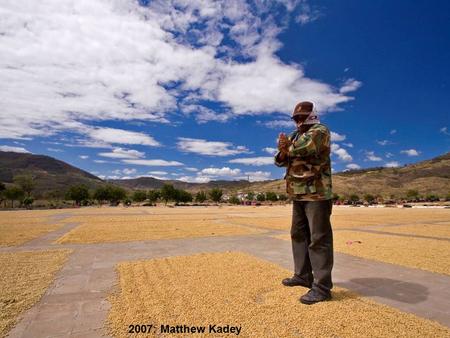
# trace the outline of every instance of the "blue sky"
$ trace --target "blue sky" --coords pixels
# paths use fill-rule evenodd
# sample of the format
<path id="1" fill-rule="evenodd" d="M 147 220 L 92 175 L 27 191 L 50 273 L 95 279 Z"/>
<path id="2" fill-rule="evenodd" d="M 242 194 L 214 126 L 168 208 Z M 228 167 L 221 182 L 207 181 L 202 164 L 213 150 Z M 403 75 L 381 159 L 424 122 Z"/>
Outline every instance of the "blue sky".
<path id="1" fill-rule="evenodd" d="M 398 166 L 434 157 L 449 151 L 450 139 L 449 107 L 450 51 L 450 4 L 445 1 L 377 1 L 301 1 L 291 0 L 257 3 L 240 0 L 230 1 L 157 1 L 93 0 L 67 1 L 46 0 L 21 6 L 10 0 L 0 3 L 0 128 L 0 150 L 24 151 L 52 156 L 105 178 L 116 178 L 144 176 L 198 182 L 220 179 L 243 179 L 258 180 L 282 178 L 283 170 L 274 166 L 271 159 L 278 133 L 293 131 L 289 116 L 297 101 L 308 100 L 315 103 L 323 121 L 333 132 L 332 160 L 334 171 L 379 166 Z"/>

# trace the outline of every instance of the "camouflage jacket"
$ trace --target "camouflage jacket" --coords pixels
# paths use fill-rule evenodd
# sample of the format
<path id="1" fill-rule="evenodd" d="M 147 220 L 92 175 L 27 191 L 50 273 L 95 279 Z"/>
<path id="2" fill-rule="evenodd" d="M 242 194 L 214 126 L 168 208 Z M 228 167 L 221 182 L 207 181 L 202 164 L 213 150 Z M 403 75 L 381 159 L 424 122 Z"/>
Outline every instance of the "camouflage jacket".
<path id="1" fill-rule="evenodd" d="M 327 200 L 332 198 L 332 185 L 331 172 L 330 149 L 330 133 L 327 127 L 319 123 L 314 125 L 302 135 L 297 130 L 288 136 L 292 144 L 289 149 L 288 155 L 281 159 L 279 151 L 275 156 L 275 165 L 282 167 L 287 167 L 285 176 L 287 193 L 293 200 L 308 201 L 312 201 Z"/>

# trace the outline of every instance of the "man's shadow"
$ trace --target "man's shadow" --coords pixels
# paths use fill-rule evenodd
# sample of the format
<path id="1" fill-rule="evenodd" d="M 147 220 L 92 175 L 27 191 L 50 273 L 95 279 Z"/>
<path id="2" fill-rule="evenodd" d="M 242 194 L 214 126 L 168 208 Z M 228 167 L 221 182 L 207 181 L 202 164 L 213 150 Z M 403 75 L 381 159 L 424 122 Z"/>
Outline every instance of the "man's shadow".
<path id="1" fill-rule="evenodd" d="M 376 296 L 410 304 L 416 304 L 425 301 L 428 297 L 429 293 L 427 288 L 420 284 L 385 278 L 356 278 L 343 282 L 335 283 L 336 286 L 342 287 L 355 292 L 363 296 Z"/>

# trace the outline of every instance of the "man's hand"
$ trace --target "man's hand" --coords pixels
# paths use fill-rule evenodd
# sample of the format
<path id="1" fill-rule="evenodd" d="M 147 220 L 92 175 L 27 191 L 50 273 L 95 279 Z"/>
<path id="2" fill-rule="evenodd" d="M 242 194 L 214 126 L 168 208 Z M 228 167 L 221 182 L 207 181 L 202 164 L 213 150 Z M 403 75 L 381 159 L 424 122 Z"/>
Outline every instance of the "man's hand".
<path id="1" fill-rule="evenodd" d="M 278 150 L 284 155 L 285 155 L 289 152 L 289 148 L 291 144 L 291 142 L 288 138 L 284 133 L 280 133 L 279 135 L 278 144 Z"/>

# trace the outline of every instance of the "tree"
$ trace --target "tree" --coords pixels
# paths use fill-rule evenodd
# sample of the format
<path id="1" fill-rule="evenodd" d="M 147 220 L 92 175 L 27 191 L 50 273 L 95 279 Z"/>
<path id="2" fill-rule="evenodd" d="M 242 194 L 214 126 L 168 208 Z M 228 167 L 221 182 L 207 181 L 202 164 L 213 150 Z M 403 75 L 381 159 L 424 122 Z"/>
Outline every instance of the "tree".
<path id="1" fill-rule="evenodd" d="M 333 193 L 333 199 L 332 197 L 333 202 L 335 202 L 339 200 L 340 200 L 340 196 L 336 193 Z"/>
<path id="2" fill-rule="evenodd" d="M 371 194 L 365 194 L 364 196 L 364 200 L 368 202 L 370 204 L 372 204 L 374 202 L 375 198 L 376 197 Z"/>
<path id="3" fill-rule="evenodd" d="M 426 197 L 426 201 L 430 202 L 434 202 L 439 201 L 439 196 L 438 196 L 434 194 L 428 194 Z"/>
<path id="4" fill-rule="evenodd" d="M 289 198 L 284 194 L 280 194 L 279 196 L 279 200 L 281 201 L 285 201 Z"/>
<path id="5" fill-rule="evenodd" d="M 149 190 L 147 194 L 147 199 L 148 199 L 150 203 L 155 203 L 160 197 L 160 191 L 156 190 Z"/>
<path id="6" fill-rule="evenodd" d="M 357 194 L 351 194 L 349 198 L 352 203 L 353 204 L 354 204 L 359 201 L 360 198 L 359 197 Z"/>
<path id="7" fill-rule="evenodd" d="M 164 184 L 162 188 L 161 189 L 161 197 L 165 202 L 166 205 L 168 201 L 175 200 L 177 193 L 177 192 L 173 185 L 169 184 Z"/>
<path id="8" fill-rule="evenodd" d="M 141 190 L 135 190 L 132 196 L 132 200 L 135 202 L 142 202 L 146 200 L 147 198 L 147 193 L 145 191 Z"/>
<path id="9" fill-rule="evenodd" d="M 176 190 L 175 198 L 176 202 L 178 202 L 185 203 L 192 202 L 193 196 L 192 198 L 192 194 L 187 191 L 180 189 L 181 190 Z"/>
<path id="10" fill-rule="evenodd" d="M 274 202 L 278 200 L 278 197 L 276 193 L 274 192 L 266 192 L 266 200 Z"/>
<path id="11" fill-rule="evenodd" d="M 246 199 L 250 201 L 253 201 L 255 197 L 255 193 L 253 192 L 248 192 L 246 196 Z"/>
<path id="12" fill-rule="evenodd" d="M 126 190 L 118 186 L 110 185 L 108 187 L 107 185 L 108 195 L 108 199 L 111 205 L 115 206 L 119 204 L 120 201 L 125 199 L 127 196 Z"/>
<path id="13" fill-rule="evenodd" d="M 6 186 L 1 182 L 0 183 L 0 204 L 4 199 L 4 191 L 6 190 Z"/>
<path id="14" fill-rule="evenodd" d="M 28 196 L 24 198 L 22 202 L 24 206 L 28 209 L 31 209 L 31 205 L 33 204 L 34 200 L 34 198 L 30 196 Z"/>
<path id="15" fill-rule="evenodd" d="M 266 197 L 264 193 L 258 193 L 256 197 L 257 201 L 262 202 L 266 200 Z"/>
<path id="16" fill-rule="evenodd" d="M 30 175 L 16 175 L 18 176 L 14 176 L 13 180 L 15 184 L 21 188 L 23 190 L 27 197 L 30 197 L 32 192 L 33 191 L 35 187 L 35 183 L 32 176 Z"/>
<path id="17" fill-rule="evenodd" d="M 75 185 L 70 187 L 66 193 L 65 198 L 68 200 L 73 200 L 77 206 L 80 206 L 81 202 L 86 200 L 89 199 L 89 192 L 88 187 L 82 184 L 78 185 Z"/>
<path id="18" fill-rule="evenodd" d="M 206 201 L 207 197 L 206 193 L 204 191 L 201 191 L 197 192 L 197 193 L 195 197 L 196 202 L 202 203 Z"/>
<path id="19" fill-rule="evenodd" d="M 239 198 L 235 195 L 234 195 L 230 197 L 229 202 L 233 204 L 237 204 L 235 205 L 241 204 L 241 202 Z"/>
<path id="20" fill-rule="evenodd" d="M 217 188 L 212 188 L 214 189 L 210 190 L 209 195 L 212 201 L 218 203 L 220 202 L 222 198 L 223 192 L 221 189 Z"/>
<path id="21" fill-rule="evenodd" d="M 419 192 L 417 190 L 413 189 L 406 191 L 406 199 L 409 200 L 417 200 L 419 197 Z"/>
<path id="22" fill-rule="evenodd" d="M 11 207 L 14 208 L 14 201 L 17 200 L 22 200 L 24 196 L 24 191 L 20 188 L 16 186 L 10 186 L 4 190 L 4 195 L 6 199 L 11 201 Z"/>
<path id="23" fill-rule="evenodd" d="M 109 189 L 105 186 L 100 186 L 94 191 L 93 198 L 98 201 L 99 204 L 103 204 L 104 201 L 108 201 L 109 199 Z"/>

